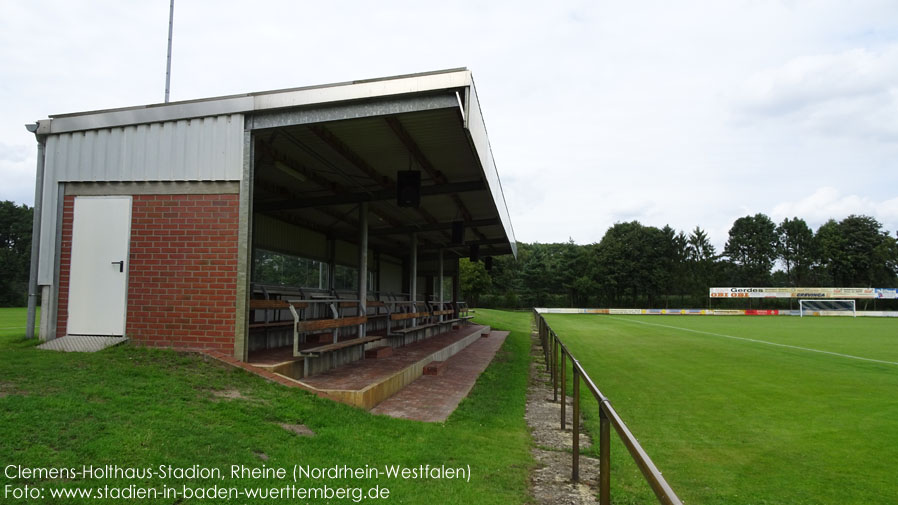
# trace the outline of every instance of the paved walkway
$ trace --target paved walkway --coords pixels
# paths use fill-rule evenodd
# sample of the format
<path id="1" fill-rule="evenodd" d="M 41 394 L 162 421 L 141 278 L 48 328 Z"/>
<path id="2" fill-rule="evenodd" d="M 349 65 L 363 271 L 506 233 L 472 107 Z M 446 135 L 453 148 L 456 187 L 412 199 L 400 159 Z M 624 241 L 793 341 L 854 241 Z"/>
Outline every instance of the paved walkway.
<path id="1" fill-rule="evenodd" d="M 441 422 L 445 421 L 471 389 L 479 376 L 489 364 L 509 333 L 505 331 L 492 331 L 489 337 L 480 339 L 447 360 L 443 373 L 437 376 L 423 375 L 394 395 L 372 409 L 372 413 L 407 419 L 430 422 Z"/>

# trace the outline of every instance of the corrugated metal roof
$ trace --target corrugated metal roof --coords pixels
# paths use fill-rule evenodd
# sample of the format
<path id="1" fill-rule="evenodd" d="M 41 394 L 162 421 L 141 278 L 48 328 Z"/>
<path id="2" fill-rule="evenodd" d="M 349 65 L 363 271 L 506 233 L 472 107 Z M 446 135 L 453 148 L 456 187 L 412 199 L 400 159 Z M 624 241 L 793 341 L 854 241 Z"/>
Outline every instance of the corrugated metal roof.
<path id="1" fill-rule="evenodd" d="M 466 233 L 467 240 L 487 245 L 481 254 L 502 254 L 514 250 L 514 236 L 470 72 L 464 68 L 445 71 L 173 103 L 62 115 L 39 122 L 38 135 L 46 138 L 46 175 L 44 179 L 39 284 L 52 284 L 59 182 L 180 181 L 240 181 L 243 175 L 245 130 L 253 130 L 255 161 L 254 206 L 258 209 L 274 202 L 301 202 L 311 199 L 321 202 L 317 208 L 274 209 L 269 215 L 354 241 L 358 219 L 355 195 L 381 194 L 370 203 L 371 230 L 397 229 L 402 232 L 372 236 L 370 244 L 381 251 L 404 255 L 410 229 L 419 229 L 419 242 L 424 249 L 451 248 L 463 255 L 468 244 L 450 244 L 449 224 L 469 213 L 472 220 L 484 223 Z M 396 172 L 410 168 L 421 170 L 424 189 L 450 184 L 463 189 L 422 197 L 421 209 L 398 208 L 394 198 L 383 197 L 396 180 Z M 306 175 L 292 175 L 277 167 L 277 161 L 287 161 Z M 422 155 L 439 175 L 429 175 L 420 162 Z M 254 119 L 266 125 L 264 130 L 254 130 Z"/>

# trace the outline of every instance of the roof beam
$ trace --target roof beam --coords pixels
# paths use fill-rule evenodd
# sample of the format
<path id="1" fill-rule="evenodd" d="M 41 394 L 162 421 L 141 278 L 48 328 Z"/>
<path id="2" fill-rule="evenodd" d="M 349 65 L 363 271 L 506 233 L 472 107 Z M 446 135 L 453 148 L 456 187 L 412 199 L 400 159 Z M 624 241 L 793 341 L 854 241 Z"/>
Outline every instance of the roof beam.
<path id="1" fill-rule="evenodd" d="M 376 182 L 386 189 L 393 189 L 395 192 L 395 182 L 388 176 L 380 174 L 361 157 L 340 139 L 324 126 L 316 125 L 309 125 L 308 128 L 326 144 L 359 170 L 363 172 Z M 421 208 L 417 208 L 416 211 L 420 215 L 429 223 L 435 223 L 438 221 L 430 213 Z"/>
<path id="2" fill-rule="evenodd" d="M 277 210 L 293 210 L 330 205 L 352 204 L 366 202 L 391 200 L 396 198 L 396 192 L 395 188 L 375 191 L 348 193 L 325 197 L 299 198 L 276 202 L 270 202 L 259 206 L 260 210 L 270 211 Z M 421 196 L 433 196 L 463 192 L 485 190 L 487 186 L 480 180 L 451 184 L 440 184 L 421 187 Z"/>
<path id="3" fill-rule="evenodd" d="M 258 144 L 262 153 L 274 160 L 280 161 L 290 167 L 305 175 L 316 184 L 331 191 L 337 195 L 351 194 L 344 186 L 324 178 L 316 174 L 306 166 L 279 152 L 271 144 L 259 139 Z M 395 227 L 402 226 L 402 224 L 385 213 L 374 209 L 369 209 L 370 212 L 385 222 Z M 279 191 L 269 188 L 270 192 L 281 195 L 282 201 L 285 197 L 287 201 L 302 201 L 301 196 L 283 191 Z M 254 205 L 254 211 L 289 210 L 287 209 L 268 209 L 264 203 L 259 202 Z M 317 209 L 338 219 L 346 221 L 345 216 L 338 215 L 323 207 Z M 261 181 L 257 179 L 254 183 L 258 185 Z"/>
<path id="4" fill-rule="evenodd" d="M 441 248 L 446 249 L 455 249 L 473 246 L 474 245 L 480 246 L 499 245 L 503 245 L 508 244 L 507 239 L 501 238 L 497 238 L 495 239 L 487 239 L 468 241 L 462 244 L 446 246 L 440 245 L 432 245 L 420 248 L 419 250 L 437 250 Z"/>
<path id="5" fill-rule="evenodd" d="M 452 228 L 452 222 L 443 222 L 439 223 L 416 226 L 412 225 L 408 226 L 395 227 L 375 228 L 369 229 L 369 236 L 381 236 L 403 234 L 415 232 L 421 232 L 447 230 Z M 471 226 L 486 226 L 501 225 L 500 219 L 495 218 L 484 219 L 471 221 Z"/>
<path id="6" fill-rule="evenodd" d="M 386 116 L 385 120 L 398 138 L 421 167 L 439 184 L 447 184 L 448 181 L 443 173 L 434 167 L 415 141 L 404 127 L 398 118 L 394 116 Z M 471 214 L 456 192 L 450 193 L 450 197 L 463 217 L 465 223 L 469 225 L 474 233 L 482 240 L 487 238 L 478 229 L 470 224 L 473 219 Z"/>

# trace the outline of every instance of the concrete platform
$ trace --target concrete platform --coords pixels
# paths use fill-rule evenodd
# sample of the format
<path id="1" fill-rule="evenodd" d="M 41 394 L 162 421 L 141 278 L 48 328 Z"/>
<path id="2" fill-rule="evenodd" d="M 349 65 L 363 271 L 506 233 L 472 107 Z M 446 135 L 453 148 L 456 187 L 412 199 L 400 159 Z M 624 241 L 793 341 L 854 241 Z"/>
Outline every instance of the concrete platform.
<path id="1" fill-rule="evenodd" d="M 433 361 L 443 361 L 448 359 L 480 339 L 483 331 L 489 328 L 479 325 L 464 325 L 458 329 L 428 338 L 418 342 L 394 349 L 391 356 L 378 359 L 365 359 L 321 374 L 295 381 L 302 387 L 322 396 L 366 409 L 370 409 L 396 393 L 422 376 L 424 366 Z"/>
<path id="2" fill-rule="evenodd" d="M 372 413 L 407 419 L 429 422 L 443 422 L 454 412 L 461 400 L 467 396 L 477 379 L 493 359 L 496 353 L 504 342 L 509 332 L 505 331 L 492 331 L 487 338 L 480 338 L 463 350 L 446 360 L 442 373 L 438 375 L 423 375 L 400 391 L 372 409 Z"/>
<path id="3" fill-rule="evenodd" d="M 127 341 L 128 337 L 106 336 L 67 335 L 44 343 L 38 346 L 39 349 L 69 352 L 95 352 Z"/>

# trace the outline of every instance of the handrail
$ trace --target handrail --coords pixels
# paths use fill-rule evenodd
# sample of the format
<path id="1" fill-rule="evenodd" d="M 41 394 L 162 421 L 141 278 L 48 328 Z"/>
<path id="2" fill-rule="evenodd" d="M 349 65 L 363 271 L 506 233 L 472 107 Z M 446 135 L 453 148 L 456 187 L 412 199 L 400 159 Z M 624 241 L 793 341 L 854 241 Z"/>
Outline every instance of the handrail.
<path id="1" fill-rule="evenodd" d="M 572 478 L 575 482 L 579 480 L 579 466 L 580 398 L 579 389 L 581 378 L 599 405 L 600 423 L 599 450 L 600 454 L 599 483 L 599 505 L 610 505 L 610 429 L 613 427 L 655 494 L 660 503 L 667 505 L 682 505 L 681 501 L 616 411 L 607 397 L 602 394 L 592 379 L 541 315 L 535 308 L 534 315 L 545 358 L 546 366 L 551 375 L 553 384 L 553 399 L 558 402 L 559 385 L 561 392 L 561 430 L 565 429 L 566 419 L 566 400 L 567 376 L 565 358 L 570 359 L 573 372 L 573 401 Z"/>

